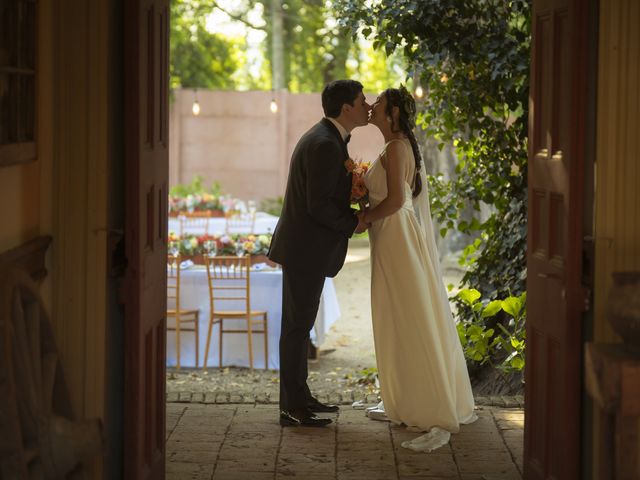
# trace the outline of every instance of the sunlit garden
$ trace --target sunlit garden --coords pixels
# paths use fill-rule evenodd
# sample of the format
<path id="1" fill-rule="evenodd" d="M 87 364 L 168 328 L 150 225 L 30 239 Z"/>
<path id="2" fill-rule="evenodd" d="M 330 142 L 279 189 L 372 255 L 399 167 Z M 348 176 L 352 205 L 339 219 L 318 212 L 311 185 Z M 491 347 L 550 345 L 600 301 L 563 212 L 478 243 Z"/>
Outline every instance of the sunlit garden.
<path id="1" fill-rule="evenodd" d="M 523 390 L 526 302 L 525 281 L 526 277 L 527 135 L 530 29 L 528 0 L 501 2 L 481 10 L 475 2 L 463 7 L 456 0 L 370 2 L 371 8 L 362 8 L 362 1 L 344 0 L 321 2 L 299 0 L 253 1 L 173 0 L 171 8 L 171 82 L 177 146 L 172 156 L 169 208 L 170 251 L 204 269 L 204 258 L 218 255 L 249 255 L 264 273 L 278 267 L 265 262 L 274 227 L 280 214 L 289 160 L 295 139 L 320 118 L 319 91 L 334 79 L 352 78 L 361 82 L 371 102 L 383 89 L 405 83 L 416 98 L 418 110 L 416 132 L 427 170 L 432 215 L 437 227 L 439 253 L 446 271 L 451 304 L 474 388 L 485 394 L 520 394 Z M 350 322 L 353 309 L 347 303 L 357 296 L 339 278 L 334 279 L 341 316 L 326 323 L 334 325 L 317 335 L 329 340 L 324 346 L 317 341 L 313 367 L 324 375 L 332 373 L 339 388 L 375 392 L 376 379 L 373 353 L 351 363 L 347 373 L 332 358 L 340 348 L 341 326 Z M 352 156 L 368 159 L 382 146 L 382 139 L 367 128 L 355 131 L 349 149 Z M 366 260 L 367 234 L 352 241 L 352 268 L 360 269 Z M 215 368 L 207 372 L 189 370 L 192 379 L 215 390 Z M 277 365 L 268 361 L 268 378 L 256 373 L 241 373 L 245 381 L 272 383 Z M 171 370 L 169 380 L 186 381 L 180 372 Z M 214 365 L 221 369 L 247 366 L 236 363 Z M 185 359 L 182 365 L 202 367 L 203 358 L 192 363 Z M 246 225 L 234 231 L 233 222 Z M 367 291 L 367 279 L 358 280 Z M 193 342 L 186 334 L 182 341 Z"/>

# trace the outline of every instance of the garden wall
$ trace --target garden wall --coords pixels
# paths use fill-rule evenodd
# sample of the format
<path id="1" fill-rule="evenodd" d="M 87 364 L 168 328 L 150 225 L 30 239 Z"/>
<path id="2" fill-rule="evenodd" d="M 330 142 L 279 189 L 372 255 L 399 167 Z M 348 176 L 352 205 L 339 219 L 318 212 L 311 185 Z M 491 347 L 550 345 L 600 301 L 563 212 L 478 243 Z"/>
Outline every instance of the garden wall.
<path id="1" fill-rule="evenodd" d="M 203 176 L 203 185 L 208 186 L 215 181 L 219 182 L 223 190 L 236 198 L 260 200 L 284 195 L 291 153 L 302 134 L 323 117 L 320 94 L 292 94 L 284 91 L 277 94 L 278 112 L 274 114 L 269 110 L 273 93 L 261 91 L 239 92 L 231 91 L 177 90 L 172 93 L 170 124 L 170 186 L 190 182 L 197 175 Z M 447 177 L 453 176 L 457 160 L 450 144 L 441 150 L 437 148 L 437 140 L 425 138 L 423 132 L 417 131 L 428 173 L 441 172 Z M 383 147 L 383 138 L 375 126 L 357 128 L 349 144 L 350 157 L 373 161 Z M 452 230 L 445 240 L 437 236 L 440 255 L 445 256 L 462 248 L 468 243 L 469 238 Z M 200 115 L 194 116 L 191 109 L 196 96 L 200 106 Z M 378 94 L 367 94 L 367 100 L 372 104 Z M 489 212 L 483 212 L 482 218 L 486 218 Z"/>
<path id="2" fill-rule="evenodd" d="M 285 92 L 277 93 L 278 113 L 270 112 L 271 92 L 256 91 L 246 92 L 197 90 L 197 97 L 201 110 L 198 116 L 193 116 L 192 107 L 196 95 L 193 90 L 178 90 L 173 92 L 170 122 L 170 184 L 189 183 L 195 175 L 202 175 L 206 186 L 215 181 L 220 183 L 224 191 L 238 198 L 259 200 L 284 194 L 290 158 L 296 143 L 302 134 L 322 118 L 320 94 L 292 94 Z M 356 130 L 348 147 L 352 157 L 373 160 L 382 148 L 383 138 L 375 127 L 367 126 Z M 366 95 L 369 101 L 374 102 L 376 95 Z"/>

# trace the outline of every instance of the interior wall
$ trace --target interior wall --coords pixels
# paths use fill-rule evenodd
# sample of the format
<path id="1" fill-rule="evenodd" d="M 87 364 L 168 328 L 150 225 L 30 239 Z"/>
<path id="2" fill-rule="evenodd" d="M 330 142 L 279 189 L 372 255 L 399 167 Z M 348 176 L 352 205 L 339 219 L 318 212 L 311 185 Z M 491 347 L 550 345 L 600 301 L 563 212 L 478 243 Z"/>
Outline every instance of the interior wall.
<path id="1" fill-rule="evenodd" d="M 595 211 L 595 261 L 594 342 L 616 342 L 620 341 L 607 322 L 606 313 L 607 296 L 612 287 L 612 272 L 619 271 L 640 270 L 640 145 L 640 29 L 640 3 L 636 0 L 600 0 L 599 42 L 598 103 Z M 594 433 L 594 443 L 598 439 L 600 428 L 599 416 L 595 410 L 593 417 Z M 598 480 L 598 456 L 594 455 L 593 480 Z M 597 442 L 593 448 L 597 452 Z"/>
<path id="2" fill-rule="evenodd" d="M 26 164 L 16 165 L 0 168 L 0 216 L 2 223 L 0 230 L 0 252 L 16 247 L 40 235 L 49 235 L 52 231 L 51 217 L 52 213 L 50 198 L 52 187 L 51 173 L 53 166 L 52 104 L 53 74 L 52 54 L 53 50 L 53 24 L 51 20 L 51 12 L 54 0 L 41 0 L 38 4 L 37 33 L 38 37 L 37 48 L 37 74 L 36 81 L 37 113 L 36 117 L 37 157 L 35 161 Z M 46 305 L 51 308 L 51 281 L 48 277 L 41 288 Z M 51 251 L 47 255 L 50 268 Z"/>
<path id="3" fill-rule="evenodd" d="M 53 100 L 54 150 L 53 187 L 51 193 L 53 237 L 52 304 L 54 329 L 75 415 L 80 418 L 100 418 L 107 427 L 106 460 L 111 461 L 110 454 L 115 445 L 109 435 L 112 419 L 107 416 L 109 410 L 106 374 L 107 368 L 110 292 L 107 271 L 107 237 L 110 228 L 109 209 L 110 168 L 114 150 L 111 134 L 112 110 L 119 100 L 112 90 L 112 65 L 119 56 L 113 50 L 111 30 L 115 0 L 55 0 L 55 7 L 50 13 L 55 28 L 52 55 L 55 68 Z M 102 479 L 105 467 L 103 456 L 97 456 L 88 466 L 87 478 Z"/>
<path id="4" fill-rule="evenodd" d="M 14 165 L 0 168 L 0 214 L 3 224 L 0 230 L 0 251 L 6 251 L 36 237 L 40 231 L 40 204 L 39 200 L 41 192 L 40 184 L 41 159 L 22 165 Z"/>
<path id="5" fill-rule="evenodd" d="M 640 28 L 640 3 L 636 0 L 602 0 L 600 7 L 600 32 L 598 98 L 598 116 L 595 233 L 596 263 L 595 285 L 598 296 L 595 305 L 595 341 L 617 341 L 616 337 L 606 321 L 606 296 L 612 286 L 611 273 L 617 271 L 640 270 L 640 147 Z"/>

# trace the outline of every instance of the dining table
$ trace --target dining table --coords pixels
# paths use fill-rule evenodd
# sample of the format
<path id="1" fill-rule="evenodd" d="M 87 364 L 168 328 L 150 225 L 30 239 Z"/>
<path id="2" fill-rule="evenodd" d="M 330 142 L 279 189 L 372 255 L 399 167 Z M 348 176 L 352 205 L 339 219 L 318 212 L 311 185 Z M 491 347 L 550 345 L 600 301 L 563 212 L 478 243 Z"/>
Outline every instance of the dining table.
<path id="1" fill-rule="evenodd" d="M 170 217 L 168 223 L 168 231 L 177 234 L 184 234 L 203 235 L 206 233 L 210 235 L 222 235 L 227 233 L 227 220 L 223 217 L 202 217 L 189 221 L 184 221 L 181 228 L 181 217 Z M 256 212 L 252 232 L 241 232 L 239 233 L 266 234 L 273 234 L 279 217 L 263 212 Z"/>
<path id="2" fill-rule="evenodd" d="M 181 309 L 197 309 L 199 313 L 199 334 L 197 340 L 193 332 L 182 332 L 180 337 L 180 359 L 181 367 L 195 367 L 195 341 L 198 341 L 199 352 L 198 366 L 203 367 L 210 313 L 209 292 L 207 272 L 204 266 L 194 265 L 181 270 Z M 267 368 L 279 370 L 279 341 L 282 312 L 282 270 L 278 267 L 271 267 L 266 264 L 257 264 L 252 267 L 250 274 L 250 297 L 252 310 L 263 310 L 267 312 L 268 337 L 268 351 Z M 341 316 L 335 288 L 332 278 L 326 278 L 314 327 L 310 333 L 311 341 L 315 347 L 321 347 L 330 328 Z M 249 367 L 249 361 L 247 333 L 225 334 L 223 336 L 223 353 L 222 366 Z M 219 367 L 219 322 L 213 327 L 206 367 Z M 254 368 L 265 368 L 263 335 L 253 333 L 253 350 Z M 176 335 L 174 331 L 167 331 L 167 367 L 176 366 Z M 235 326 L 246 328 L 246 320 L 225 320 L 225 329 L 235 328 L 233 322 L 239 322 Z M 239 301 L 237 305 L 224 305 L 229 309 L 244 309 L 244 302 Z M 167 322 L 176 322 L 171 317 Z"/>

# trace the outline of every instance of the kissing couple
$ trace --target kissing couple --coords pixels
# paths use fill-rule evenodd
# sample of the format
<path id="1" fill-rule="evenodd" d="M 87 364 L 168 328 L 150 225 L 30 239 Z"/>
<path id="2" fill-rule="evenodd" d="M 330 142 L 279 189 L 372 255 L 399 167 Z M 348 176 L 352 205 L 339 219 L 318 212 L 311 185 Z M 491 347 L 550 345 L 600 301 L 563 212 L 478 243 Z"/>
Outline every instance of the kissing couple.
<path id="1" fill-rule="evenodd" d="M 372 105 L 367 104 L 361 83 L 353 80 L 337 80 L 327 85 L 322 92 L 323 118 L 300 138 L 292 155 L 282 213 L 274 232 L 268 257 L 283 266 L 282 320 L 280 342 L 280 424 L 284 426 L 326 426 L 333 421 L 315 414 L 339 411 L 339 406 L 321 403 L 312 395 L 306 381 L 308 376 L 307 356 L 310 332 L 314 324 L 325 279 L 336 275 L 343 266 L 350 236 L 368 229 L 371 253 L 371 306 L 376 358 L 382 402 L 365 412 L 371 419 L 392 421 L 424 435 L 403 443 L 404 447 L 419 451 L 431 451 L 447 443 L 461 425 L 477 420 L 469 376 L 442 277 L 430 210 L 425 170 L 414 133 L 416 109 L 415 99 L 403 86 L 384 90 Z M 384 148 L 362 177 L 368 193 L 369 206 L 358 211 L 351 208 L 352 173 L 347 167 L 349 156 L 347 145 L 353 129 L 370 124 L 375 125 L 384 137 Z"/>

